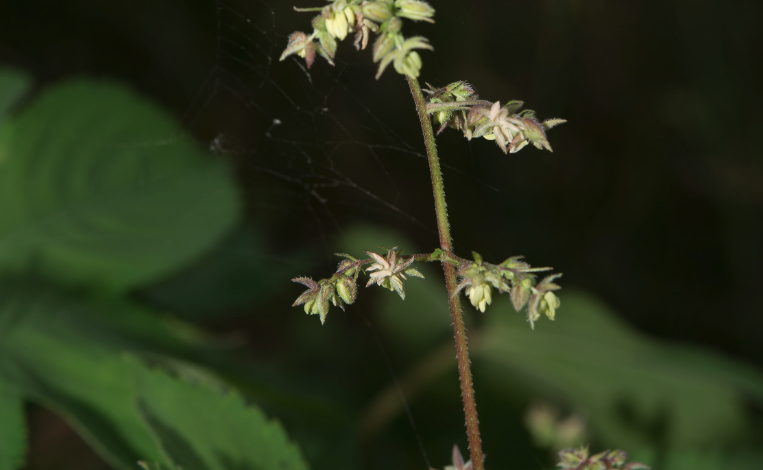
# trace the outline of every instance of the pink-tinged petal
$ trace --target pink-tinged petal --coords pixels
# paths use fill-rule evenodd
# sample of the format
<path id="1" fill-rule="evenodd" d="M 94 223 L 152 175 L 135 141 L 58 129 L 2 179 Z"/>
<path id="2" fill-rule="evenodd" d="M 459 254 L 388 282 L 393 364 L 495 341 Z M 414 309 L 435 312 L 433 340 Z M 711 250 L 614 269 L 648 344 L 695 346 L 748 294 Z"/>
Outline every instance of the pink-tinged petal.
<path id="1" fill-rule="evenodd" d="M 503 131 L 499 126 L 494 126 L 493 132 L 497 144 L 505 154 L 508 152 L 507 141 L 506 137 Z"/>
<path id="2" fill-rule="evenodd" d="M 452 458 L 453 466 L 458 470 L 462 470 L 465 464 L 461 453 L 457 445 L 454 443 L 452 454 Z"/>
<path id="3" fill-rule="evenodd" d="M 379 265 L 384 267 L 384 269 L 388 269 L 391 267 L 390 266 L 386 259 L 380 255 L 376 253 L 368 251 L 365 252 L 376 261 Z"/>
<path id="4" fill-rule="evenodd" d="M 308 70 L 312 65 L 314 61 L 316 51 L 315 46 L 313 42 L 308 42 L 305 47 L 305 59 Z"/>
<path id="5" fill-rule="evenodd" d="M 370 277 L 374 279 L 387 277 L 392 275 L 391 271 L 387 269 L 379 271 L 370 274 Z"/>
<path id="6" fill-rule="evenodd" d="M 491 121 L 495 121 L 498 116 L 501 107 L 499 101 L 496 101 L 492 106 L 490 110 L 489 118 Z"/>

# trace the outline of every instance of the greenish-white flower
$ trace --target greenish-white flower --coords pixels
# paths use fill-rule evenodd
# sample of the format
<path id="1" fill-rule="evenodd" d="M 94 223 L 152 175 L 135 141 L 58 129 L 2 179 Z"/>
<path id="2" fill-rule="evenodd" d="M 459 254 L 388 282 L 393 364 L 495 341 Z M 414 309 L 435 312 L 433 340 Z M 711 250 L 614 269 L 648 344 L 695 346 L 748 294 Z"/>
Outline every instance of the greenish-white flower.
<path id="1" fill-rule="evenodd" d="M 492 286 L 483 280 L 482 276 L 478 276 L 481 280 L 475 283 L 474 283 L 466 290 L 466 294 L 469 298 L 472 305 L 484 313 L 486 306 L 491 304 L 492 300 Z"/>
<path id="2" fill-rule="evenodd" d="M 406 275 L 423 278 L 425 278 L 417 269 L 408 267 L 413 263 L 414 258 L 403 259 L 397 255 L 397 247 L 390 249 L 386 257 L 373 252 L 365 251 L 375 262 L 368 267 L 365 271 L 375 271 L 370 274 L 370 278 L 366 286 L 367 287 L 375 283 L 380 286 L 393 290 L 399 294 L 403 300 L 405 296 L 403 280 L 407 279 Z"/>

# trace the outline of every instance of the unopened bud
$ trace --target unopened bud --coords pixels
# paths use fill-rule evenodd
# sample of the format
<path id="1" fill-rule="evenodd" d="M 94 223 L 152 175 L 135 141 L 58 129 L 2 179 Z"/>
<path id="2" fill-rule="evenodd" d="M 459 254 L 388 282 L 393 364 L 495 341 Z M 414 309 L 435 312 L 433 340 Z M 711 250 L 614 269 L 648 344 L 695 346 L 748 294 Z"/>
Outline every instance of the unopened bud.
<path id="1" fill-rule="evenodd" d="M 317 16 L 313 18 L 312 23 L 313 28 L 319 31 L 326 31 L 326 23 L 325 25 L 326 18 L 322 15 L 317 15 Z"/>
<path id="2" fill-rule="evenodd" d="M 304 304 L 304 310 L 306 314 L 317 314 L 319 313 L 318 306 L 316 300 L 310 300 Z"/>
<path id="3" fill-rule="evenodd" d="M 555 314 L 556 309 L 560 307 L 560 300 L 553 292 L 549 291 L 544 294 L 541 300 L 540 305 L 540 311 L 545 314 L 550 320 L 554 320 Z"/>
<path id="4" fill-rule="evenodd" d="M 393 15 L 392 5 L 386 2 L 380 1 L 375 1 L 373 2 L 367 3 L 361 6 L 364 17 L 376 22 L 381 23 L 390 19 Z"/>
<path id="5" fill-rule="evenodd" d="M 337 292 L 341 298 L 346 304 L 350 304 L 354 303 L 357 293 L 357 288 L 355 283 L 351 278 L 343 277 L 336 285 Z"/>
<path id="6" fill-rule="evenodd" d="M 417 21 L 421 20 L 434 23 L 434 20 L 430 19 L 434 16 L 435 10 L 428 3 L 418 0 L 397 0 L 395 4 L 399 9 L 398 16 L 408 18 Z"/>
<path id="7" fill-rule="evenodd" d="M 349 26 L 352 27 L 355 25 L 355 13 L 352 8 L 348 7 L 347 7 L 341 12 L 343 12 L 347 20 Z"/>
<path id="8" fill-rule="evenodd" d="M 398 73 L 407 75 L 413 78 L 418 78 L 422 64 L 421 58 L 417 52 L 411 51 L 401 60 L 395 60 L 395 68 Z"/>
<path id="9" fill-rule="evenodd" d="M 391 35 L 387 34 L 381 34 L 377 39 L 373 47 L 373 62 L 378 62 L 388 54 L 394 47 L 394 39 Z"/>
<path id="10" fill-rule="evenodd" d="M 308 42 L 308 39 L 306 34 L 302 32 L 294 32 L 289 36 L 288 43 L 286 48 L 281 55 L 280 60 L 283 61 L 287 57 L 295 53 L 305 58 L 305 54 L 304 50 Z"/>
<path id="11" fill-rule="evenodd" d="M 397 17 L 392 17 L 386 24 L 386 31 L 391 34 L 395 34 L 400 32 L 402 28 L 403 24 L 401 19 Z"/>

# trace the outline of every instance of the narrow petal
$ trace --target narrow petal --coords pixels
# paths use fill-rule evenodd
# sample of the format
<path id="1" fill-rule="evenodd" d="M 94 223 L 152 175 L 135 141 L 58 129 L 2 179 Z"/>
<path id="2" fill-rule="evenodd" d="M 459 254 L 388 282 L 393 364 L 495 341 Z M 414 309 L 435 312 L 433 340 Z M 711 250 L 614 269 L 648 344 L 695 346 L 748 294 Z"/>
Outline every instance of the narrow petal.
<path id="1" fill-rule="evenodd" d="M 491 121 L 495 121 L 497 119 L 501 106 L 499 101 L 496 101 L 492 106 L 490 110 L 489 118 Z"/>

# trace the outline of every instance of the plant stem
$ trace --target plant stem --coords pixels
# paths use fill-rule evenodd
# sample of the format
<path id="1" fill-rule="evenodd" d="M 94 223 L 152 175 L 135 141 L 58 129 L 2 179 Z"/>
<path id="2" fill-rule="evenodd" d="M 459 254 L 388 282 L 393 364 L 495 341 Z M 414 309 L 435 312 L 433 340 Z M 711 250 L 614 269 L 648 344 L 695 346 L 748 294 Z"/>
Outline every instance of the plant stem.
<path id="1" fill-rule="evenodd" d="M 476 404 L 471 372 L 466 333 L 460 300 L 460 296 L 455 294 L 457 283 L 455 269 L 453 265 L 443 262 L 447 290 L 453 325 L 460 381 L 471 460 L 474 470 L 484 470 L 483 457 Z M 417 79 L 406 76 L 414 99 L 421 124 L 428 158 L 434 195 L 435 206 L 441 249 L 452 253 L 452 243 L 449 226 L 443 179 L 436 147 L 435 138 L 427 110 L 427 105 Z"/>

